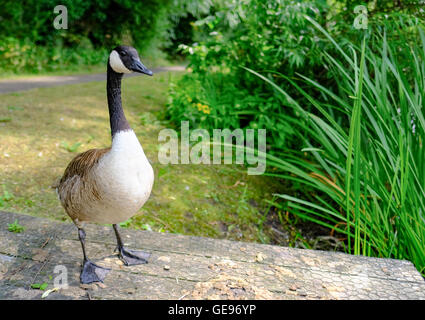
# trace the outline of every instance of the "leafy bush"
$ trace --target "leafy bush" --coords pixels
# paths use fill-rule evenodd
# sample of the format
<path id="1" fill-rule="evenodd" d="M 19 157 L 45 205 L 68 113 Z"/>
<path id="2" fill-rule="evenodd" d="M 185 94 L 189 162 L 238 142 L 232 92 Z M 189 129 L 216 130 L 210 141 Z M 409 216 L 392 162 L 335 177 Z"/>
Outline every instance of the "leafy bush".
<path id="1" fill-rule="evenodd" d="M 89 39 L 92 45 L 96 47 L 111 47 L 122 41 L 123 37 L 131 38 L 132 42 L 141 49 L 149 48 L 151 42 L 164 35 L 167 27 L 164 22 L 172 0 L 145 0 L 141 1 L 121 0 L 66 0 L 59 2 L 68 8 L 68 30 L 56 30 L 53 26 L 53 20 L 57 15 L 52 11 L 59 3 L 55 0 L 32 0 L 22 1 L 0 0 L 0 6 L 2 10 L 0 14 L 0 37 L 11 36 L 18 39 L 26 39 L 37 45 L 51 47 L 57 44 L 58 39 L 62 39 L 65 46 L 70 47 L 78 46 L 82 39 Z"/>
<path id="2" fill-rule="evenodd" d="M 269 132 L 268 140 L 272 147 L 295 146 L 300 142 L 291 127 L 276 116 L 283 112 L 288 116 L 295 116 L 293 109 L 286 107 L 282 99 L 274 94 L 274 90 L 246 71 L 244 67 L 260 72 L 278 84 L 302 102 L 308 101 L 278 75 L 280 73 L 290 77 L 297 77 L 297 73 L 310 77 L 329 87 L 336 87 L 335 79 L 325 65 L 324 51 L 336 58 L 341 57 L 341 53 L 337 50 L 329 39 L 325 37 L 305 19 L 306 15 L 326 27 L 341 47 L 343 52 L 350 50 L 350 42 L 361 43 L 362 32 L 354 28 L 352 24 L 356 15 L 352 9 L 357 2 L 346 0 L 329 1 L 331 7 L 326 5 L 327 1 L 315 0 L 303 1 L 283 0 L 279 1 L 267 0 L 249 0 L 245 1 L 218 1 L 213 3 L 209 15 L 193 23 L 194 34 L 198 36 L 194 44 L 183 44 L 179 47 L 188 56 L 190 72 L 170 89 L 170 99 L 167 109 L 167 117 L 177 125 L 183 120 L 189 120 L 192 126 L 210 129 L 221 127 L 237 127 L 266 128 Z M 407 20 L 402 12 L 413 12 L 419 16 L 421 11 L 394 4 L 390 6 L 370 3 L 368 8 L 373 15 L 369 17 L 369 29 L 373 32 L 382 32 L 382 27 L 385 22 L 396 26 L 386 38 L 401 48 L 394 53 L 398 56 L 405 55 L 406 51 L 401 49 L 406 43 L 414 43 L 417 38 L 413 31 L 418 20 L 411 14 Z M 205 114 L 202 108 L 197 109 L 197 103 L 208 106 L 211 113 Z M 389 8 L 398 8 L 400 12 L 387 12 Z M 309 92 L 308 85 L 305 89 Z"/>
<path id="3" fill-rule="evenodd" d="M 171 11 L 176 15 L 185 14 L 177 10 L 188 10 L 180 0 L 145 0 L 141 1 L 119 0 L 63 0 L 60 4 L 67 6 L 68 20 L 68 30 L 56 30 L 52 24 L 57 14 L 52 11 L 59 3 L 52 0 L 32 0 L 22 1 L 0 0 L 0 71 L 9 73 L 51 71 L 73 69 L 82 65 L 93 65 L 106 62 L 107 52 L 117 45 L 122 43 L 132 45 L 144 56 L 156 57 L 161 54 L 159 48 L 166 46 L 169 40 L 169 30 L 174 26 L 168 16 Z"/>
<path id="4" fill-rule="evenodd" d="M 12 37 L 0 38 L 0 72 L 5 73 L 33 72 L 64 70 L 74 69 L 82 65 L 87 65 L 91 66 L 106 62 L 108 51 L 104 49 L 94 49 L 91 45 L 89 41 L 85 41 L 75 48 L 67 48 L 60 44 L 53 47 L 49 47 L 37 46 L 28 40 L 19 40 Z"/>
<path id="5" fill-rule="evenodd" d="M 188 55 L 192 72 L 186 75 L 170 89 L 170 99 L 166 115 L 178 125 L 180 120 L 189 120 L 192 126 L 211 129 L 216 128 L 267 128 L 269 132 L 269 142 L 273 145 L 284 146 L 293 133 L 293 129 L 273 116 L 282 112 L 280 98 L 275 96 L 272 90 L 241 67 L 245 66 L 257 70 L 278 70 L 292 74 L 297 70 L 312 74 L 321 61 L 319 38 L 313 36 L 318 32 L 304 19 L 304 13 L 320 19 L 319 5 L 312 1 L 295 1 L 254 0 L 250 1 L 233 2 L 225 1 L 221 7 L 218 3 L 211 11 L 214 13 L 195 22 L 193 26 L 198 33 L 200 42 L 190 45 L 181 45 L 182 50 Z"/>
<path id="6" fill-rule="evenodd" d="M 265 94 L 252 95 L 246 90 L 240 89 L 228 76 L 220 74 L 213 74 L 209 77 L 204 79 L 195 74 L 185 77 L 177 84 L 171 84 L 169 92 L 169 101 L 167 109 L 167 116 L 174 121 L 174 125 L 178 127 L 181 121 L 189 121 L 190 127 L 195 128 L 199 127 L 208 129 L 221 128 L 239 128 L 247 127 L 256 129 L 261 128 L 268 128 L 268 139 L 273 141 L 274 145 L 283 148 L 285 145 L 287 137 L 293 135 L 293 129 L 283 121 L 276 121 L 274 114 L 281 111 L 281 106 L 278 99 L 272 96 L 267 97 Z"/>

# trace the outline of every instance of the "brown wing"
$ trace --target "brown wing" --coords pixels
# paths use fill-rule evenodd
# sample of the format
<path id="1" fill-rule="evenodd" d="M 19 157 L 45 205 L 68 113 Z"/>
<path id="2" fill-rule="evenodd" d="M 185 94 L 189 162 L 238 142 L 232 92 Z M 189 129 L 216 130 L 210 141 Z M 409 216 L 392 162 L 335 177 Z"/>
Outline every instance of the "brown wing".
<path id="1" fill-rule="evenodd" d="M 96 182 L 90 179 L 90 172 L 94 166 L 98 163 L 101 157 L 105 154 L 110 151 L 110 147 L 103 149 L 91 149 L 76 156 L 69 164 L 65 170 L 64 174 L 58 184 L 58 192 L 59 198 L 68 215 L 74 220 L 81 214 L 80 209 L 82 201 L 86 201 L 89 199 L 100 199 L 100 197 L 96 186 Z"/>
<path id="2" fill-rule="evenodd" d="M 69 164 L 66 169 L 63 176 L 59 182 L 59 186 L 69 179 L 76 175 L 77 175 L 81 178 L 85 178 L 90 171 L 98 162 L 101 157 L 105 154 L 110 151 L 110 148 L 103 149 L 92 149 L 77 155 Z"/>

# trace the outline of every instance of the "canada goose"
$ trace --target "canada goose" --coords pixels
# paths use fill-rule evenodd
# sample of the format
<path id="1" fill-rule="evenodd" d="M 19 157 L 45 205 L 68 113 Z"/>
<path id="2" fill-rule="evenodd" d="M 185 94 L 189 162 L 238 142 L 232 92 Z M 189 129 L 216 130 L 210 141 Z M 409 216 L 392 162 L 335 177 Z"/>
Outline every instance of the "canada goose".
<path id="1" fill-rule="evenodd" d="M 77 227 L 83 253 L 83 265 L 80 277 L 81 283 L 103 282 L 105 277 L 110 270 L 96 265 L 87 258 L 85 247 L 85 233 L 82 222 L 92 222 L 106 224 L 112 224 L 116 237 L 119 256 L 125 265 L 146 264 L 150 254 L 144 252 L 126 249 L 118 231 L 117 223 L 125 221 L 134 215 L 149 198 L 153 184 L 154 178 L 153 170 L 134 132 L 127 121 L 122 108 L 121 97 L 121 81 L 124 73 L 138 72 L 152 76 L 153 73 L 142 64 L 135 49 L 128 46 L 117 46 L 110 54 L 107 66 L 107 94 L 112 140 L 111 147 L 103 149 L 92 149 L 78 155 L 70 162 L 57 186 L 57 192 L 62 205 Z"/>

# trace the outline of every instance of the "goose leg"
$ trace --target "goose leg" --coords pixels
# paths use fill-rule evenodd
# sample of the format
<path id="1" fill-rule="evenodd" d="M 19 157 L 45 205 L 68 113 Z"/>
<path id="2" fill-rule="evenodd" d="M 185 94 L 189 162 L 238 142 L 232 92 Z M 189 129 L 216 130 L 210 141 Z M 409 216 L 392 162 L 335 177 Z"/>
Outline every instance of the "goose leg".
<path id="1" fill-rule="evenodd" d="M 82 270 L 80 276 L 80 280 L 82 284 L 88 284 L 94 282 L 102 282 L 108 273 L 109 273 L 110 269 L 98 266 L 89 260 L 86 255 L 85 244 L 86 233 L 83 228 L 78 228 L 79 238 L 82 246 L 83 256 L 84 257 Z"/>
<path id="2" fill-rule="evenodd" d="M 120 258 L 126 266 L 142 264 L 148 263 L 148 258 L 149 258 L 151 254 L 146 252 L 133 250 L 125 248 L 122 240 L 120 235 L 118 231 L 118 226 L 114 223 L 113 226 L 117 240 L 117 249 L 119 252 L 119 256 Z"/>

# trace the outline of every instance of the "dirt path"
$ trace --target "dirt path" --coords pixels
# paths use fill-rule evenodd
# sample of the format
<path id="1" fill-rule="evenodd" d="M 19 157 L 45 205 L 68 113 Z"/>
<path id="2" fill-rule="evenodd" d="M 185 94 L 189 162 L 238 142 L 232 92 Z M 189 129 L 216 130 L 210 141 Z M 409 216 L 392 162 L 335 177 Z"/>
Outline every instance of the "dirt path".
<path id="1" fill-rule="evenodd" d="M 38 76 L 26 78 L 11 80 L 0 80 L 0 93 L 6 93 L 22 91 L 29 90 L 34 88 L 49 87 L 81 83 L 99 81 L 106 81 L 106 73 L 100 73 L 98 74 L 92 74 L 69 76 Z M 183 71 L 185 66 L 172 66 L 170 67 L 159 67 L 151 69 L 155 73 L 166 71 Z M 141 76 L 138 74 L 133 73 L 133 74 L 125 75 L 125 77 Z"/>

